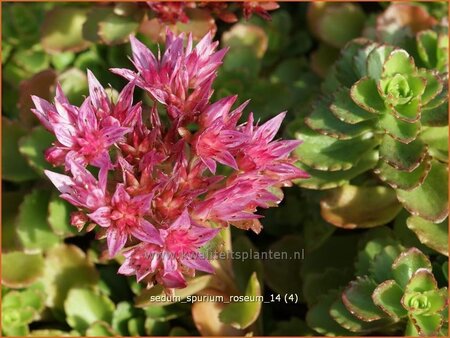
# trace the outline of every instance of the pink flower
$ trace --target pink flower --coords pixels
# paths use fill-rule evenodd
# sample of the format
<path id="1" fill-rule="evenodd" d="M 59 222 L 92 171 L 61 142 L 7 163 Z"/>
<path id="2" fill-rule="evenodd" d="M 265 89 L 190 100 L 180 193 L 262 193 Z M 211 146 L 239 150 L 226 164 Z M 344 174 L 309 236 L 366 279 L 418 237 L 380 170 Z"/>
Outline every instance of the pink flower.
<path id="1" fill-rule="evenodd" d="M 219 229 L 213 229 L 196 225 L 192 223 L 187 210 L 184 210 L 182 214 L 166 229 L 160 229 L 160 233 L 164 243 L 162 246 L 144 242 L 124 253 L 126 260 L 119 269 L 119 273 L 126 275 L 136 275 L 137 280 L 141 282 L 145 277 L 151 286 L 154 282 L 160 283 L 168 288 L 182 288 L 186 286 L 185 275 L 192 276 L 196 270 L 212 273 L 213 269 L 210 263 L 202 255 L 198 250 L 201 247 L 217 235 Z"/>
<path id="2" fill-rule="evenodd" d="M 111 103 L 106 93 L 92 73 L 88 70 L 88 75 L 90 96 L 83 103 L 80 108 L 70 105 L 63 93 L 61 87 L 57 86 L 57 94 L 54 105 L 35 96 L 32 97 L 36 108 L 32 110 L 46 128 L 55 133 L 57 140 L 54 146 L 48 149 L 45 154 L 47 161 L 55 165 L 62 165 L 66 156 L 70 153 L 71 157 L 83 165 L 90 164 L 99 167 L 110 166 L 109 150 L 113 144 L 118 143 L 136 122 L 141 112 L 140 104 L 132 107 L 131 102 L 134 85 L 131 83 L 120 93 L 117 106 Z"/>
<path id="3" fill-rule="evenodd" d="M 210 220 L 224 225 L 231 224 L 238 224 L 242 221 L 254 220 L 262 217 L 254 213 L 257 207 L 267 208 L 280 202 L 282 197 L 269 192 L 269 188 L 276 185 L 277 180 L 265 176 L 255 172 L 251 172 L 235 176 L 236 177 L 230 179 L 226 186 L 207 195 L 203 201 L 199 201 L 193 208 L 193 215 L 200 220 Z"/>
<path id="4" fill-rule="evenodd" d="M 186 287 L 186 278 L 194 275 L 196 270 L 213 273 L 211 265 L 199 252 L 200 248 L 213 238 L 219 230 L 211 228 L 212 223 L 225 227 L 231 225 L 258 233 L 262 227 L 257 209 L 276 206 L 283 198 L 281 188 L 290 185 L 292 180 L 305 177 L 305 173 L 296 167 L 290 154 L 301 142 L 275 139 L 286 113 L 280 114 L 261 125 L 254 125 L 252 113 L 245 123 L 238 124 L 247 102 L 233 109 L 238 96 L 230 96 L 210 104 L 211 85 L 226 50 L 216 52 L 217 43 L 212 41 L 211 34 L 206 35 L 194 48 L 191 36 L 185 42 L 184 35 L 176 36 L 168 32 L 165 52 L 157 58 L 138 40 L 131 38 L 133 58 L 138 74 L 126 69 L 113 70 L 131 81 L 121 92 L 116 103 L 112 102 L 104 89 L 93 75 L 88 71 L 89 95 L 80 107 L 71 105 L 58 85 L 54 105 L 33 96 L 35 107 L 34 112 L 46 128 L 55 134 L 57 141 L 46 153 L 47 160 L 56 165 L 65 165 L 66 175 L 46 171 L 45 173 L 61 193 L 61 197 L 79 209 L 71 215 L 71 224 L 80 230 L 87 224 L 88 232 L 98 226 L 97 238 L 106 237 L 109 256 L 113 257 L 124 249 L 125 261 L 118 272 L 134 276 L 151 284 L 158 283 L 167 289 Z M 155 102 L 149 110 L 149 118 L 143 120 L 141 103 L 133 105 L 133 93 L 135 84 L 149 92 Z M 159 118 L 158 110 L 162 105 L 169 117 L 168 124 Z M 91 174 L 92 167 L 99 167 L 98 179 Z"/>
<path id="5" fill-rule="evenodd" d="M 174 24 L 178 22 L 186 23 L 190 20 L 184 10 L 187 8 L 195 6 L 195 3 L 177 2 L 164 2 L 162 3 L 158 1 L 147 1 L 148 6 L 153 10 L 160 21 L 167 23 Z"/>
<path id="6" fill-rule="evenodd" d="M 142 241 L 158 244 L 162 243 L 158 232 L 152 224 L 143 217 L 150 212 L 150 203 L 153 197 L 152 194 L 143 195 L 131 197 L 126 191 L 123 184 L 118 184 L 114 194 L 109 205 L 101 207 L 87 215 L 100 226 L 106 228 L 107 243 L 110 256 L 113 257 L 124 247 L 130 235 Z"/>
<path id="7" fill-rule="evenodd" d="M 273 140 L 279 129 L 286 113 L 280 113 L 275 117 L 260 126 L 253 126 L 253 115 L 250 114 L 248 121 L 243 130 L 248 138 L 248 142 L 244 145 L 240 147 L 240 151 L 237 157 L 237 162 L 241 170 L 249 171 L 254 170 L 265 171 L 268 176 L 274 176 L 281 182 L 288 181 L 300 178 L 307 178 L 308 176 L 305 172 L 297 168 L 294 164 L 294 159 L 288 157 L 291 152 L 301 144 L 301 141 L 296 140 L 274 141 Z"/>
<path id="8" fill-rule="evenodd" d="M 277 2 L 267 1 L 263 2 L 253 1 L 244 1 L 246 2 L 242 2 L 243 12 L 245 19 L 250 19 L 253 14 L 254 13 L 255 13 L 261 17 L 266 20 L 271 20 L 271 16 L 268 12 L 279 8 L 279 6 Z"/>
<path id="9" fill-rule="evenodd" d="M 207 104 L 212 93 L 211 84 L 216 75 L 216 71 L 226 53 L 226 49 L 215 52 L 218 42 L 212 42 L 212 36 L 209 32 L 193 49 L 192 35 L 189 35 L 186 47 L 184 47 L 184 34 L 175 37 L 172 32 L 167 31 L 166 40 L 166 50 L 163 55 L 156 58 L 148 48 L 134 37 L 130 37 L 133 54 L 133 62 L 139 74 L 137 74 L 127 69 L 111 69 L 111 71 L 122 76 L 131 81 L 136 78 L 136 85 L 148 91 L 154 99 L 167 107 L 169 116 L 173 119 L 182 118 L 189 121 L 194 116 L 200 113 Z"/>
<path id="10" fill-rule="evenodd" d="M 60 197 L 66 200 L 77 207 L 85 208 L 89 210 L 95 210 L 107 204 L 109 197 L 106 190 L 107 176 L 107 167 L 100 169 L 98 182 L 94 177 L 87 169 L 69 157 L 70 158 L 66 158 L 66 163 L 73 177 L 45 170 L 45 173 L 55 186 L 61 193 Z"/>

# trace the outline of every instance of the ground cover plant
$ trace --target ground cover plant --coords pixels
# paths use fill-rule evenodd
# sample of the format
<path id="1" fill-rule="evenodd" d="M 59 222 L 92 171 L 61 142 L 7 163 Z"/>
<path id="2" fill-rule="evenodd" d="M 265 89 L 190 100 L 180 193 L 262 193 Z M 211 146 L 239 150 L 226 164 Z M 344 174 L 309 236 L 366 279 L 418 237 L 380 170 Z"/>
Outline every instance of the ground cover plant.
<path id="1" fill-rule="evenodd" d="M 9 336 L 244 336 L 448 336 L 448 6 L 447 2 L 375 3 L 191 2 L 83 3 L 47 3 L 2 3 L 2 334 Z"/>

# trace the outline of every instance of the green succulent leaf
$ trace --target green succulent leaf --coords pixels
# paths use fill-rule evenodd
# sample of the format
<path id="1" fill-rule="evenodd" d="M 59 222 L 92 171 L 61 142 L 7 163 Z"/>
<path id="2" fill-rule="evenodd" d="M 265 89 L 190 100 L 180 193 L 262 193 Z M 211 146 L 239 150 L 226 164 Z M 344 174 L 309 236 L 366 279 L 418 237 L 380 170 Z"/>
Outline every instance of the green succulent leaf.
<path id="1" fill-rule="evenodd" d="M 428 315 L 419 315 L 411 314 L 409 318 L 412 322 L 415 328 L 418 335 L 427 336 L 431 336 L 436 335 L 443 324 L 443 320 L 442 316 L 438 314 Z"/>
<path id="2" fill-rule="evenodd" d="M 27 323 L 33 319 L 38 313 L 42 311 L 44 307 L 44 303 L 45 295 L 42 291 L 36 288 L 31 288 L 21 291 L 13 291 L 8 293 L 3 297 L 2 302 L 2 308 L 6 309 L 9 308 L 13 308 L 17 309 L 21 311 L 25 309 L 24 313 L 27 318 L 29 317 L 29 309 L 33 309 L 33 316 L 29 318 L 29 321 L 22 323 Z"/>
<path id="3" fill-rule="evenodd" d="M 437 107 L 441 99 L 441 95 L 443 95 L 443 81 L 436 75 L 430 71 L 427 71 L 422 68 L 419 72 L 419 76 L 423 78 L 426 82 L 426 86 L 424 91 L 421 96 L 422 103 L 425 109 L 428 108 Z"/>
<path id="4" fill-rule="evenodd" d="M 47 221 L 47 214 L 50 192 L 45 190 L 36 189 L 24 197 L 25 198 L 19 208 L 19 213 L 17 219 L 17 230 L 18 236 L 25 250 L 29 252 L 46 250 L 54 246 L 58 243 L 59 239 L 52 231 Z"/>
<path id="5" fill-rule="evenodd" d="M 84 99 L 83 96 L 88 96 L 88 86 L 87 77 L 84 71 L 77 68 L 69 68 L 58 76 L 57 80 L 60 84 L 63 91 L 71 103 L 76 105 L 81 104 Z"/>
<path id="6" fill-rule="evenodd" d="M 42 30 L 42 34 L 41 43 L 43 47 L 47 52 L 52 53 L 64 52 L 68 51 L 77 52 L 86 49 L 91 43 L 83 39 L 82 32 L 82 26 L 86 19 L 87 13 L 87 9 L 83 8 L 67 7 L 57 7 L 50 11 L 47 12 Z"/>
<path id="7" fill-rule="evenodd" d="M 411 142 L 415 140 L 420 131 L 421 125 L 419 121 L 411 123 L 410 122 L 406 122 L 396 118 L 392 113 L 386 113 L 379 119 L 378 123 L 378 127 L 385 131 L 390 137 L 396 140 L 406 144 Z"/>
<path id="8" fill-rule="evenodd" d="M 166 322 L 157 321 L 151 318 L 146 318 L 144 324 L 145 334 L 149 335 L 150 336 L 166 336 L 168 333 L 170 329 L 170 324 Z M 129 327 L 128 330 L 132 329 L 133 328 Z"/>
<path id="9" fill-rule="evenodd" d="M 397 321 L 407 315 L 407 310 L 402 306 L 401 301 L 404 292 L 397 283 L 393 280 L 387 280 L 377 286 L 372 295 L 372 299 L 375 304 L 379 307 L 388 315 Z"/>
<path id="10" fill-rule="evenodd" d="M 99 22 L 98 27 L 98 35 L 103 42 L 107 44 L 116 44 L 123 43 L 127 41 L 130 34 L 135 33 L 139 27 L 140 22 L 142 17 L 141 15 L 125 16 L 121 16 L 114 13 L 109 13 L 104 19 Z"/>
<path id="11" fill-rule="evenodd" d="M 416 68 L 413 57 L 412 57 L 404 50 L 399 49 L 392 51 L 384 63 L 382 73 L 382 77 L 387 77 L 394 76 L 398 74 L 412 74 L 416 72 Z"/>
<path id="12" fill-rule="evenodd" d="M 245 50 L 249 50 L 259 59 L 263 57 L 267 49 L 268 45 L 268 39 L 267 34 L 264 29 L 256 25 L 250 24 L 243 24 L 239 23 L 231 27 L 231 29 L 224 33 L 222 37 L 222 45 L 229 47 L 231 51 Z"/>
<path id="13" fill-rule="evenodd" d="M 23 49 L 19 50 L 14 54 L 13 59 L 16 64 L 21 68 L 32 73 L 36 73 L 44 70 L 49 67 L 49 59 L 48 55 L 44 52 L 38 46 L 34 46 L 29 49 Z"/>
<path id="14" fill-rule="evenodd" d="M 410 172 L 416 169 L 422 162 L 427 152 L 426 146 L 422 140 L 417 139 L 407 144 L 398 141 L 387 135 L 385 135 L 382 141 L 379 149 L 380 153 L 380 158 L 382 159 L 393 167 L 399 170 Z"/>
<path id="15" fill-rule="evenodd" d="M 405 295 L 412 293 L 424 293 L 428 291 L 433 291 L 437 290 L 437 282 L 433 274 L 431 269 L 424 268 L 420 268 L 415 271 L 408 282 L 405 287 Z M 405 307 L 408 307 L 408 304 L 404 304 Z M 404 299 L 405 302 L 409 299 Z"/>
<path id="16" fill-rule="evenodd" d="M 242 302 L 232 303 L 226 306 L 222 311 L 219 316 L 220 320 L 224 323 L 229 324 L 233 327 L 237 329 L 243 329 L 247 328 L 256 321 L 259 315 L 261 308 L 262 303 L 258 301 L 250 301 L 246 302 Z M 253 297 L 261 295 L 261 287 L 255 272 L 250 278 L 248 284 L 245 294 L 245 296 Z"/>
<path id="17" fill-rule="evenodd" d="M 350 91 L 350 95 L 352 99 L 358 106 L 367 111 L 371 113 L 377 114 L 386 113 L 387 109 L 383 100 L 378 91 L 377 84 L 374 80 L 368 77 L 364 77 L 358 81 L 352 86 Z"/>
<path id="18" fill-rule="evenodd" d="M 421 121 L 422 125 L 426 126 L 439 127 L 443 127 L 448 128 L 448 114 L 449 108 L 448 103 L 443 103 L 436 107 L 430 108 L 425 108 L 422 110 Z"/>
<path id="19" fill-rule="evenodd" d="M 369 75 L 368 72 L 368 57 L 378 46 L 379 45 L 369 40 L 364 44 L 363 48 L 358 49 L 353 59 L 353 63 L 352 65 L 355 71 L 359 76 L 359 78 Z"/>
<path id="20" fill-rule="evenodd" d="M 58 236 L 67 237 L 77 234 L 77 230 L 74 226 L 70 225 L 70 213 L 76 210 L 69 203 L 61 199 L 57 194 L 53 194 L 51 197 L 48 208 L 48 222 L 54 233 L 58 235 Z"/>
<path id="21" fill-rule="evenodd" d="M 97 284 L 99 278 L 98 273 L 92 262 L 89 261 L 83 251 L 74 245 L 59 244 L 46 252 L 44 275 L 42 281 L 45 291 L 47 295 L 46 304 L 50 307 L 57 311 L 62 311 L 65 300 L 70 289 L 77 287 L 90 287 Z"/>
<path id="22" fill-rule="evenodd" d="M 355 68 L 355 59 L 360 51 L 362 49 L 371 44 L 368 40 L 360 38 L 361 39 L 355 39 L 347 43 L 346 47 L 341 50 L 341 54 L 335 64 L 335 69 L 337 80 L 341 83 L 337 83 L 337 87 L 340 88 L 342 83 L 346 87 L 350 87 L 359 79 L 366 74 L 359 74 Z"/>
<path id="23" fill-rule="evenodd" d="M 426 156 L 421 162 L 419 166 L 410 172 L 396 169 L 388 163 L 383 160 L 378 162 L 378 164 L 374 171 L 382 181 L 390 185 L 393 189 L 411 190 L 417 187 L 422 184 L 431 169 L 431 158 Z"/>
<path id="24" fill-rule="evenodd" d="M 448 256 L 448 218 L 440 223 L 437 224 L 416 216 L 412 216 L 407 219 L 407 224 L 408 228 L 414 232 L 417 236 L 421 243 L 435 250 L 444 255 Z"/>
<path id="25" fill-rule="evenodd" d="M 400 253 L 403 248 L 398 243 L 393 245 L 388 245 L 381 250 L 374 258 L 370 265 L 369 270 L 371 277 L 377 282 L 383 282 L 393 277 L 392 274 L 391 267 L 393 263 Z"/>
<path id="26" fill-rule="evenodd" d="M 448 182 L 448 174 L 446 165 L 436 161 L 432 161 L 432 167 L 425 180 L 421 185 L 414 189 L 409 191 L 403 190 L 397 190 L 397 195 L 399 200 L 409 212 L 415 216 L 419 216 L 430 221 L 438 223 L 442 222 L 448 215 L 448 192 L 447 188 Z"/>
<path id="27" fill-rule="evenodd" d="M 449 131 L 448 127 L 435 127 L 431 128 L 424 128 L 420 135 L 420 139 L 429 146 L 428 151 L 431 156 L 436 159 L 443 162 L 448 162 L 448 131 Z"/>
<path id="28" fill-rule="evenodd" d="M 428 257 L 424 255 L 421 251 L 415 248 L 410 249 L 401 253 L 397 258 L 392 265 L 392 272 L 395 280 L 401 288 L 405 288 L 408 283 L 416 271 L 420 269 L 431 269 L 432 267 Z"/>
<path id="29" fill-rule="evenodd" d="M 337 140 L 331 137 L 319 134 L 310 129 L 303 125 L 294 136 L 304 142 L 295 150 L 295 154 L 300 161 L 311 168 L 324 171 L 332 171 L 347 170 L 358 164 L 361 158 L 377 145 L 377 141 L 373 138 L 367 138 L 359 137 L 349 140 Z M 352 151 L 348 151 L 351 147 Z"/>
<path id="30" fill-rule="evenodd" d="M 358 277 L 356 280 L 352 281 L 344 291 L 342 295 L 342 300 L 346 308 L 356 317 L 361 320 L 371 322 L 385 317 L 384 312 L 379 309 L 373 302 L 371 296 L 377 286 L 375 282 L 365 275 L 364 277 Z"/>
<path id="31" fill-rule="evenodd" d="M 2 117 L 2 144 L 4 145 L 2 150 L 2 178 L 9 181 L 17 182 L 21 182 L 34 179 L 38 177 L 36 173 L 28 164 L 25 159 L 19 151 L 18 146 L 18 142 L 20 138 L 26 135 L 27 131 L 16 121 L 11 121 L 4 117 Z"/>
<path id="32" fill-rule="evenodd" d="M 435 68 L 437 61 L 437 53 L 436 53 L 438 38 L 438 34 L 431 30 L 426 30 L 418 33 L 417 36 L 417 49 L 419 56 L 424 64 L 429 68 Z"/>
<path id="33" fill-rule="evenodd" d="M 29 329 L 28 325 L 22 325 L 14 326 L 2 325 L 2 330 L 5 332 L 6 336 L 11 336 L 16 337 L 27 336 L 29 333 Z M 4 316 L 14 316 L 14 315 L 6 313 L 5 312 Z M 3 315 L 2 318 L 3 320 Z"/>
<path id="34" fill-rule="evenodd" d="M 145 333 L 145 324 L 146 320 L 142 317 L 136 317 L 138 318 L 133 318 L 128 321 L 128 332 L 129 330 L 131 336 L 143 336 Z M 158 323 L 161 324 L 168 324 L 166 323 Z M 155 333 L 158 334 L 158 332 Z"/>
<path id="35" fill-rule="evenodd" d="M 415 247 L 422 251 L 423 253 L 428 255 L 433 253 L 433 251 L 419 241 L 418 236 L 413 231 L 408 228 L 407 224 L 407 220 L 411 215 L 404 208 L 395 220 L 393 227 L 393 232 L 395 233 L 395 237 L 406 247 L 410 248 L 411 247 Z"/>
<path id="36" fill-rule="evenodd" d="M 321 213 L 323 218 L 328 222 L 334 225 L 348 229 L 359 228 L 368 228 L 385 224 L 393 220 L 401 209 L 401 205 L 398 203 L 394 189 L 382 186 L 360 186 L 346 185 L 333 190 L 321 201 Z"/>
<path id="37" fill-rule="evenodd" d="M 355 263 L 356 275 L 369 275 L 370 269 L 373 262 L 376 256 L 381 253 L 384 247 L 395 245 L 399 245 L 389 232 L 385 233 L 387 228 L 383 227 L 378 227 L 370 230 L 371 231 L 382 231 L 382 233 L 377 232 L 374 238 L 369 239 L 365 244 L 362 250 L 357 253 L 357 257 Z"/>
<path id="38" fill-rule="evenodd" d="M 341 121 L 331 113 L 330 106 L 331 103 L 329 99 L 322 99 L 317 102 L 310 115 L 305 119 L 305 123 L 312 129 L 321 134 L 335 138 L 345 140 L 351 139 L 366 134 L 372 127 L 372 120 L 364 121 L 357 124 L 349 124 Z"/>
<path id="39" fill-rule="evenodd" d="M 2 258 L 2 284 L 14 288 L 21 288 L 26 287 L 34 283 L 37 279 L 41 277 L 43 273 L 44 263 L 44 257 L 40 254 L 28 254 L 21 252 L 12 252 L 8 253 L 3 253 Z"/>
<path id="40" fill-rule="evenodd" d="M 45 169 L 52 169 L 52 166 L 45 160 L 44 155 L 45 150 L 48 149 L 55 140 L 54 136 L 44 128 L 39 126 L 32 130 L 29 134 L 20 139 L 19 146 L 19 150 L 22 155 L 28 160 L 29 165 L 33 168 L 42 176 Z"/>
<path id="41" fill-rule="evenodd" d="M 350 331 L 339 324 L 336 321 L 330 314 L 330 308 L 339 296 L 339 292 L 337 290 L 333 290 L 323 295 L 317 303 L 311 307 L 309 309 L 306 316 L 306 321 L 309 326 L 320 334 L 331 336 L 352 336 L 357 334 Z M 343 308 L 344 312 L 346 309 L 344 306 Z M 346 313 L 346 315 L 352 315 Z"/>
<path id="42" fill-rule="evenodd" d="M 341 4 L 330 4 L 326 6 L 324 13 L 319 18 L 316 24 L 318 29 L 317 32 L 320 38 L 320 39 L 333 46 L 339 48 L 343 47 L 347 42 L 359 36 L 364 26 L 365 16 L 364 12 L 358 4 L 352 3 L 345 3 Z M 336 25 L 339 25 L 340 29 L 336 29 Z"/>
<path id="43" fill-rule="evenodd" d="M 394 47 L 390 45 L 382 45 L 372 49 L 367 58 L 367 75 L 371 78 L 378 81 L 382 77 L 383 67 L 388 57 L 394 49 Z"/>
<path id="44" fill-rule="evenodd" d="M 133 318 L 135 312 L 133 307 L 134 306 L 127 302 L 121 302 L 117 304 L 117 305 L 113 315 L 111 324 L 113 329 L 120 334 L 124 336 L 129 335 L 127 324 L 129 319 Z"/>
<path id="45" fill-rule="evenodd" d="M 70 326 L 78 331 L 83 332 L 91 326 L 94 322 L 101 321 L 109 322 L 111 321 L 114 308 L 114 303 L 106 297 L 95 292 L 89 289 L 75 288 L 70 290 L 64 303 L 64 309 L 67 316 L 67 322 Z"/>
<path id="46" fill-rule="evenodd" d="M 350 90 L 347 88 L 342 88 L 334 94 L 334 98 L 333 102 L 330 107 L 331 113 L 340 120 L 346 123 L 352 124 L 356 124 L 367 120 L 376 118 L 378 116 L 372 113 L 371 113 L 355 104 L 352 100 L 350 96 Z"/>
<path id="47" fill-rule="evenodd" d="M 381 328 L 385 326 L 390 323 L 390 320 L 386 318 L 370 321 L 365 321 L 360 319 L 349 311 L 349 309 L 345 306 L 343 301 L 341 297 L 337 297 L 337 299 L 332 303 L 330 307 L 329 312 L 332 318 L 340 325 L 349 331 L 354 332 L 360 334 L 368 334 Z"/>
<path id="48" fill-rule="evenodd" d="M 421 102 L 419 98 L 412 98 L 406 103 L 402 104 L 398 104 L 394 106 L 391 106 L 391 111 L 398 120 L 406 122 L 413 123 L 419 121 L 420 117 L 421 107 Z"/>
<path id="49" fill-rule="evenodd" d="M 60 53 L 51 55 L 51 62 L 54 68 L 59 71 L 62 71 L 67 68 L 71 65 L 75 58 L 75 53 L 71 52 L 62 52 L 64 53 Z"/>
<path id="50" fill-rule="evenodd" d="M 100 337 L 111 336 L 116 336 L 116 334 L 112 329 L 109 324 L 103 321 L 96 321 L 89 326 L 86 331 L 86 336 Z"/>
<path id="51" fill-rule="evenodd" d="M 302 187 L 310 189 L 330 189 L 342 186 L 348 183 L 352 179 L 365 172 L 373 168 L 378 163 L 378 151 L 373 150 L 365 153 L 358 162 L 356 166 L 351 167 L 350 169 L 338 171 L 326 171 L 316 170 L 305 165 L 300 162 L 295 163 L 297 166 L 307 172 L 310 176 L 310 178 L 298 180 L 294 182 Z"/>
<path id="52" fill-rule="evenodd" d="M 436 69 L 439 71 L 444 72 L 448 63 L 448 53 L 444 52 L 448 49 L 448 38 L 445 34 L 441 34 L 436 32 L 432 30 L 423 30 L 417 34 L 417 51 L 421 61 L 428 69 Z"/>

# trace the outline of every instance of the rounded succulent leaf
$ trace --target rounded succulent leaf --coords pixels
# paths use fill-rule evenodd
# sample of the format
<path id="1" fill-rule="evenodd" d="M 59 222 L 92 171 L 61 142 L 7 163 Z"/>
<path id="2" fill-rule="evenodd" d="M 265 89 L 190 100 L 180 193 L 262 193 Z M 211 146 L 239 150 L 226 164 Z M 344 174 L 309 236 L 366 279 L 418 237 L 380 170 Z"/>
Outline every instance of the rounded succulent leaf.
<path id="1" fill-rule="evenodd" d="M 437 335 L 444 322 L 442 315 L 438 314 L 428 315 L 420 315 L 410 314 L 409 318 L 415 328 L 416 336 L 430 336 Z"/>
<path id="2" fill-rule="evenodd" d="M 94 322 L 101 321 L 109 322 L 111 321 L 114 308 L 114 303 L 106 297 L 95 292 L 89 289 L 75 288 L 70 290 L 64 303 L 64 307 L 67 317 L 67 321 L 70 326 L 78 331 L 82 332 L 89 328 Z"/>
<path id="3" fill-rule="evenodd" d="M 342 295 L 342 300 L 345 306 L 353 315 L 362 320 L 370 322 L 383 318 L 386 314 L 378 308 L 373 302 L 371 296 L 377 286 L 375 282 L 365 275 L 364 277 L 360 277 L 350 283 L 344 291 Z"/>
<path id="4" fill-rule="evenodd" d="M 388 315 L 396 320 L 405 317 L 407 313 L 406 309 L 402 306 L 401 301 L 403 295 L 403 291 L 397 283 L 393 280 L 387 280 L 377 286 L 372 295 L 372 299 L 375 304 L 379 307 Z"/>
<path id="5" fill-rule="evenodd" d="M 395 280 L 401 288 L 405 288 L 411 278 L 417 270 L 422 269 L 431 269 L 432 267 L 429 259 L 419 250 L 415 248 L 410 249 L 401 253 L 397 258 L 392 265 L 392 272 Z"/>
<path id="6" fill-rule="evenodd" d="M 409 191 L 397 189 L 397 195 L 399 200 L 409 212 L 415 216 L 419 216 L 432 222 L 439 223 L 446 219 L 448 215 L 448 174 L 446 165 L 433 160 L 431 169 L 424 181 L 420 186 Z"/>
<path id="7" fill-rule="evenodd" d="M 330 308 L 333 303 L 338 299 L 339 295 L 338 290 L 334 290 L 323 295 L 320 299 L 314 306 L 310 307 L 307 313 L 306 317 L 306 321 L 309 327 L 310 327 L 319 333 L 324 335 L 335 336 L 347 336 L 356 335 L 341 325 L 331 316 L 330 312 Z M 345 307 L 340 307 L 345 311 L 351 316 L 351 315 Z"/>
<path id="8" fill-rule="evenodd" d="M 407 227 L 415 233 L 420 241 L 420 242 L 444 255 L 448 256 L 448 218 L 440 223 L 434 223 L 417 216 L 412 216 L 407 219 Z"/>
<path id="9" fill-rule="evenodd" d="M 42 254 L 28 254 L 21 252 L 11 252 L 9 253 L 4 253 L 2 259 L 2 284 L 9 287 L 21 288 L 29 286 L 42 276 L 44 265 L 44 259 Z"/>
<path id="10" fill-rule="evenodd" d="M 394 189 L 382 186 L 360 186 L 346 185 L 333 190 L 321 201 L 321 213 L 323 218 L 328 222 L 339 227 L 350 229 L 357 228 L 368 228 L 385 224 L 393 220 L 401 209 L 401 205 L 398 203 Z"/>

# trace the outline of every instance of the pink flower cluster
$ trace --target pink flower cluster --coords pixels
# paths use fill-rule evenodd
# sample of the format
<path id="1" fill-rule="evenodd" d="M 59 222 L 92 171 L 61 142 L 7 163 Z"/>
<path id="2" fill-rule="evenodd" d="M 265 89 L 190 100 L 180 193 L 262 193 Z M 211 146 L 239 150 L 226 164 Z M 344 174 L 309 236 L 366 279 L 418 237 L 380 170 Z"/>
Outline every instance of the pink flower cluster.
<path id="1" fill-rule="evenodd" d="M 285 114 L 280 114 L 262 125 L 255 125 L 252 113 L 242 125 L 238 122 L 247 102 L 232 110 L 237 97 L 232 95 L 211 104 L 212 85 L 226 50 L 216 51 L 217 44 L 209 33 L 194 48 L 192 37 L 175 36 L 168 31 L 164 55 L 157 57 L 137 39 L 131 38 L 133 60 L 137 73 L 127 69 L 111 69 L 130 81 L 119 95 L 116 102 L 112 101 L 92 73 L 88 71 L 89 95 L 79 108 L 70 104 L 58 85 L 54 104 L 33 96 L 35 114 L 46 128 L 55 134 L 57 140 L 46 153 L 46 159 L 55 166 L 64 166 L 65 174 L 46 171 L 47 176 L 61 193 L 61 197 L 78 208 L 72 215 L 72 224 L 80 229 L 86 224 L 100 226 L 99 232 L 106 237 L 109 254 L 112 258 L 124 249 L 125 261 L 118 272 L 127 275 L 135 275 L 149 285 L 161 284 L 168 289 L 185 287 L 187 276 L 193 276 L 196 270 L 212 273 L 214 269 L 198 250 L 216 236 L 221 227 L 231 225 L 259 232 L 261 227 L 256 210 L 276 205 L 282 200 L 281 187 L 289 185 L 293 179 L 306 177 L 305 173 L 293 165 L 294 160 L 289 157 L 290 152 L 299 145 L 298 141 L 274 140 Z M 151 107 L 143 109 L 141 103 L 132 104 L 135 85 L 148 93 L 154 103 Z M 166 110 L 169 123 L 162 123 L 157 109 Z"/>

